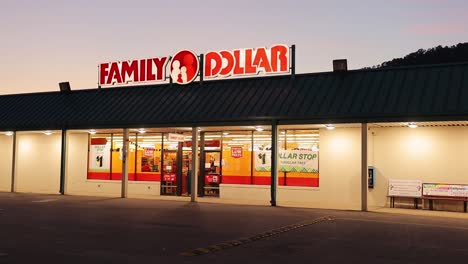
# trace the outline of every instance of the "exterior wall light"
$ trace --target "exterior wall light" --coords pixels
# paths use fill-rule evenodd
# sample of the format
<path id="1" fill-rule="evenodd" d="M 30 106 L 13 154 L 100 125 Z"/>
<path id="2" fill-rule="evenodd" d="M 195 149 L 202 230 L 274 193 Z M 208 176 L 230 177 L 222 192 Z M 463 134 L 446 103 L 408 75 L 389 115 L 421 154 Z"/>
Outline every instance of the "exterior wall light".
<path id="1" fill-rule="evenodd" d="M 326 126 L 325 124 L 326 129 L 330 130 L 334 130 L 335 128 L 335 126 L 331 124 L 327 124 Z"/>
<path id="2" fill-rule="evenodd" d="M 418 126 L 416 123 L 412 122 L 411 121 L 408 125 L 409 128 L 417 128 Z"/>
<path id="3" fill-rule="evenodd" d="M 8 131 L 4 133 L 6 134 L 4 135 L 9 136 L 11 136 L 15 133 L 11 131 Z"/>
<path id="4" fill-rule="evenodd" d="M 43 132 L 43 133 L 48 136 L 52 135 L 54 133 L 52 131 L 48 130 L 46 131 Z"/>
<path id="5" fill-rule="evenodd" d="M 93 129 L 92 129 L 87 132 L 92 135 L 93 135 L 97 133 L 97 131 Z"/>
<path id="6" fill-rule="evenodd" d="M 258 131 L 264 131 L 264 128 L 262 127 L 256 127 L 255 130 Z"/>
<path id="7" fill-rule="evenodd" d="M 142 128 L 141 127 L 138 131 L 138 133 L 142 134 L 146 133 L 146 130 Z"/>

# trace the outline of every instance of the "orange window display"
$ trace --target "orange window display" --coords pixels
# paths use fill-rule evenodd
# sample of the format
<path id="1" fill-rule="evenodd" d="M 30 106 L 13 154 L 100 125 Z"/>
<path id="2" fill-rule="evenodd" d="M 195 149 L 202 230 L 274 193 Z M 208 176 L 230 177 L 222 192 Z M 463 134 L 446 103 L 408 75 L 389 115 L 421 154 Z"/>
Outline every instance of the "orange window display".
<path id="1" fill-rule="evenodd" d="M 224 132 L 223 135 L 223 152 L 222 150 L 223 164 L 222 170 L 223 178 L 223 183 L 228 184 L 252 184 L 251 166 L 252 158 L 252 131 L 247 131 L 245 132 Z"/>

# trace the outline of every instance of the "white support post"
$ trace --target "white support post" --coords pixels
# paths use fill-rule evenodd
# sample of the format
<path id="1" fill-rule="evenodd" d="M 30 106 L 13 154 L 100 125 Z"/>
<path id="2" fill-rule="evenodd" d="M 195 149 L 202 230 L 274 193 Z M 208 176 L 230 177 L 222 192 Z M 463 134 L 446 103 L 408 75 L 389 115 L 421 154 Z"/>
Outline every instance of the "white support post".
<path id="1" fill-rule="evenodd" d="M 123 132 L 123 139 L 122 160 L 122 169 L 121 198 L 125 198 L 127 197 L 128 183 L 128 159 L 129 139 L 129 129 L 124 129 Z"/>
<path id="2" fill-rule="evenodd" d="M 191 202 L 196 202 L 197 198 L 198 183 L 199 161 L 199 155 L 198 140 L 199 134 L 198 127 L 192 127 L 192 161 L 191 179 L 190 177 L 191 183 L 190 189 L 191 197 Z"/>
<path id="3" fill-rule="evenodd" d="M 13 194 L 16 190 L 16 164 L 17 166 L 16 162 L 17 158 L 16 159 L 17 152 L 16 154 L 17 146 L 17 133 L 15 130 L 13 135 L 12 150 L 12 161 L 11 180 L 11 191 Z"/>
<path id="4" fill-rule="evenodd" d="M 368 181 L 368 173 L 367 154 L 368 150 L 367 149 L 367 136 L 368 124 L 366 123 L 362 123 L 361 126 L 361 211 L 367 211 L 368 209 L 367 203 Z"/>

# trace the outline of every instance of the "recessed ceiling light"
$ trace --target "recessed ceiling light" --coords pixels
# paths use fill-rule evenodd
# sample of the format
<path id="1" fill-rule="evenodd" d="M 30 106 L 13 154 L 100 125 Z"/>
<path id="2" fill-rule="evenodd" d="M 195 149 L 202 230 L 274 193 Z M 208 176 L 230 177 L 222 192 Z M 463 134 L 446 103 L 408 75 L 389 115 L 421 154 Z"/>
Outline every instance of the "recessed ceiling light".
<path id="1" fill-rule="evenodd" d="M 256 127 L 255 130 L 258 131 L 264 131 L 264 128 L 262 127 Z"/>
<path id="2" fill-rule="evenodd" d="M 138 133 L 142 134 L 146 133 L 146 130 L 142 128 L 141 127 L 138 131 Z"/>
<path id="3" fill-rule="evenodd" d="M 48 136 L 53 134 L 53 132 L 49 130 L 45 131 L 43 133 Z"/>
<path id="4" fill-rule="evenodd" d="M 15 133 L 11 131 L 8 131 L 4 133 L 6 134 L 4 135 L 9 136 L 11 136 Z"/>
<path id="5" fill-rule="evenodd" d="M 417 128 L 418 126 L 416 123 L 412 122 L 411 121 L 408 125 L 409 128 Z"/>
<path id="6" fill-rule="evenodd" d="M 331 130 L 335 129 L 335 126 L 331 124 L 327 124 L 326 126 L 325 124 L 326 129 Z"/>
<path id="7" fill-rule="evenodd" d="M 97 133 L 97 131 L 93 129 L 92 129 L 88 131 L 88 133 L 93 135 Z"/>

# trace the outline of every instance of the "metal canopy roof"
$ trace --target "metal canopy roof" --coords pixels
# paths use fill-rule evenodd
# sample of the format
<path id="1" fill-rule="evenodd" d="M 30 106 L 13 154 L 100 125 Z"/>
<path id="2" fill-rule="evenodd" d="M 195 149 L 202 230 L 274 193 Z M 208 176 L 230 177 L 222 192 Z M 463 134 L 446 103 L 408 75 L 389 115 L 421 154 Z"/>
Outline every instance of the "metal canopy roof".
<path id="1" fill-rule="evenodd" d="M 281 124 L 306 123 L 400 122 L 413 121 L 468 120 L 468 63 L 425 66 L 371 70 L 357 70 L 344 73 L 321 73 L 296 75 L 294 79 L 288 76 L 262 77 L 199 82 L 183 86 L 167 84 L 72 91 L 68 93 L 54 92 L 11 95 L 0 96 L 0 130 L 32 130 L 43 129 L 160 126 L 180 126 L 233 124 L 266 123 L 276 120 Z"/>

